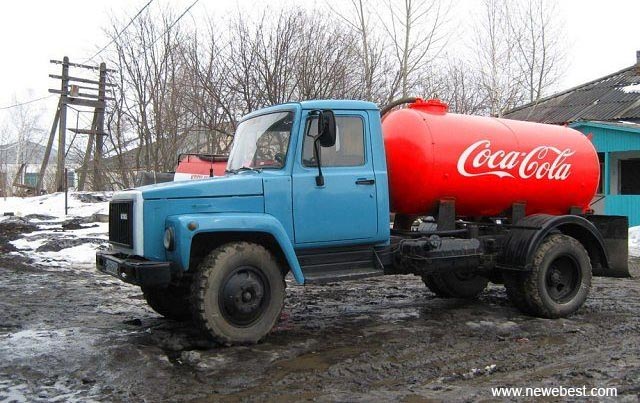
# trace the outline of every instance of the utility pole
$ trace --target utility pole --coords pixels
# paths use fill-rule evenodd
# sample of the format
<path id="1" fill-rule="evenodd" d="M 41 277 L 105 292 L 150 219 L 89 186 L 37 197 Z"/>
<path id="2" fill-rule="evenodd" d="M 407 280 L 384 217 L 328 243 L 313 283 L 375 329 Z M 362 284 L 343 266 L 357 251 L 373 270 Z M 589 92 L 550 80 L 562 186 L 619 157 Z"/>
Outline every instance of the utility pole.
<path id="1" fill-rule="evenodd" d="M 46 172 L 46 169 L 51 153 L 57 127 L 60 115 L 62 103 L 59 101 L 57 106 L 55 115 L 53 123 L 50 132 L 50 134 L 45 151 L 44 157 L 42 162 L 37 180 L 36 187 L 36 195 L 39 195 L 41 192 L 43 184 L 43 179 Z"/>
<path id="2" fill-rule="evenodd" d="M 69 60 L 67 56 L 64 56 L 62 64 L 61 89 L 60 105 L 61 105 L 59 118 L 58 141 L 56 176 L 55 186 L 57 192 L 63 191 L 64 185 L 64 174 L 66 150 L 66 127 L 67 103 L 68 101 L 66 97 L 69 81 Z"/>
<path id="3" fill-rule="evenodd" d="M 93 169 L 94 173 L 93 177 L 94 183 L 94 190 L 103 190 L 101 164 L 104 139 L 103 135 L 104 131 L 105 98 L 106 72 L 106 65 L 104 62 L 100 64 L 98 99 L 101 106 L 96 107 L 96 126 L 97 131 L 95 137 L 95 142 L 96 146 L 94 156 L 94 164 Z"/>
<path id="4" fill-rule="evenodd" d="M 106 74 L 115 70 L 108 70 L 105 63 L 95 66 L 73 63 L 65 56 L 62 61 L 51 60 L 50 63 L 63 65 L 61 75 L 50 74 L 49 77 L 61 80 L 60 89 L 49 89 L 50 93 L 59 94 L 60 98 L 41 167 L 36 188 L 38 194 L 42 189 L 43 181 L 55 136 L 57 126 L 58 142 L 55 189 L 63 192 L 65 185 L 65 161 L 67 152 L 66 133 L 69 130 L 77 134 L 85 134 L 89 136 L 87 149 L 84 157 L 79 180 L 79 190 L 83 189 L 85 183 L 89 160 L 94 143 L 95 145 L 92 185 L 94 190 L 103 190 L 101 163 L 103 153 L 104 120 L 106 101 L 114 99 L 106 96 L 106 87 L 115 85 L 106 82 Z M 72 105 L 93 108 L 94 112 L 91 128 L 87 129 L 73 128 L 67 129 L 67 105 Z M 96 71 L 99 73 L 98 80 L 69 75 L 70 68 Z"/>

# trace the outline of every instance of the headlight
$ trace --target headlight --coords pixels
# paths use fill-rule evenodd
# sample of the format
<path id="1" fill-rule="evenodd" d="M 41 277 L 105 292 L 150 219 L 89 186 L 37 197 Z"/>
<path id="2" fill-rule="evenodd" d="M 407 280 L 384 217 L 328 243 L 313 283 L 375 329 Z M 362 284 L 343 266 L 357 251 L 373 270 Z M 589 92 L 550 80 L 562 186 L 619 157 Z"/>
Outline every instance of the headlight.
<path id="1" fill-rule="evenodd" d="M 170 227 L 165 230 L 163 239 L 163 243 L 166 250 L 171 251 L 174 249 L 175 243 L 175 238 L 174 231 L 172 227 Z"/>

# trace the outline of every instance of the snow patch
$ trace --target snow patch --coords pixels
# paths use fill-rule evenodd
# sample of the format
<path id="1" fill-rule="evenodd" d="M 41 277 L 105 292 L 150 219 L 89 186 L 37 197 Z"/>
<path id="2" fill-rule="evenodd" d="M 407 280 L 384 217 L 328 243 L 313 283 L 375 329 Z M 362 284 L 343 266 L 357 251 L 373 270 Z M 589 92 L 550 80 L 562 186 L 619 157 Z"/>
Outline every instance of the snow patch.
<path id="1" fill-rule="evenodd" d="M 78 346 L 78 340 L 74 336 L 81 329 L 73 328 L 63 328 L 54 330 L 34 329 L 23 330 L 3 336 L 0 340 L 0 353 L 5 359 L 10 360 L 17 357 L 23 357 L 28 356 L 35 357 L 55 351 L 59 351 L 68 348 L 74 348 L 78 347 L 90 349 L 90 340 L 83 340 L 84 346 Z"/>
<path id="2" fill-rule="evenodd" d="M 0 198 L 0 220 L 4 219 L 3 214 L 10 212 L 22 217 L 32 214 L 45 215 L 52 216 L 59 220 L 75 217 L 89 217 L 95 214 L 108 214 L 108 201 L 111 197 L 111 192 L 71 192 L 68 196 L 68 215 L 65 216 L 64 202 L 64 193 L 59 192 L 46 195 L 34 197 L 10 197 Z M 81 197 L 86 197 L 93 196 L 106 201 L 93 203 L 86 203 L 81 200 Z"/>
<path id="3" fill-rule="evenodd" d="M 7 380 L 0 380 L 0 402 L 5 403 L 5 402 L 10 403 L 24 403 L 28 402 L 32 398 L 28 397 L 29 395 L 29 390 L 27 385 L 23 383 L 13 385 Z"/>
<path id="4" fill-rule="evenodd" d="M 16 382 L 15 384 L 8 380 L 0 380 L 0 403 L 18 403 L 38 401 L 39 402 L 91 403 L 100 401 L 84 395 L 82 390 L 75 390 L 71 387 L 77 380 L 67 377 L 61 377 L 56 382 L 51 385 L 44 385 L 30 386 L 25 383 Z"/>
<path id="5" fill-rule="evenodd" d="M 628 85 L 626 86 L 621 88 L 622 91 L 628 94 L 629 93 L 640 93 L 640 83 L 636 84 Z"/>
<path id="6" fill-rule="evenodd" d="M 73 267 L 80 266 L 95 265 L 95 254 L 100 245 L 92 243 L 85 243 L 72 247 L 63 249 L 56 252 L 43 252 L 37 253 L 31 256 L 37 263 L 44 263 L 48 264 L 53 263 L 57 263 L 64 267 Z"/>
<path id="7" fill-rule="evenodd" d="M 69 192 L 68 197 L 68 215 L 64 215 L 64 193 L 57 193 L 35 197 L 14 197 L 0 198 L 0 221 L 6 219 L 2 213 L 9 212 L 20 217 L 25 217 L 30 222 L 37 225 L 37 230 L 27 234 L 23 234 L 21 238 L 11 241 L 12 245 L 17 248 L 17 252 L 13 252 L 29 258 L 46 269 L 63 270 L 83 269 L 92 270 L 95 265 L 95 254 L 98 249 L 107 247 L 108 231 L 108 223 L 98 222 L 87 222 L 87 218 L 100 214 L 108 215 L 108 202 L 111 197 L 111 193 L 99 192 Z M 81 224 L 77 226 L 64 228 L 63 224 L 71 219 L 80 219 Z M 39 247 L 54 243 L 53 248 L 41 248 L 45 251 L 37 251 Z M 99 242 L 104 239 L 104 243 Z"/>
<path id="8" fill-rule="evenodd" d="M 46 239 L 31 240 L 28 236 L 24 236 L 26 237 L 9 242 L 14 246 L 21 251 L 31 251 L 36 249 L 46 242 Z"/>
<path id="9" fill-rule="evenodd" d="M 640 257 L 640 226 L 637 226 L 629 228 L 629 256 Z"/>

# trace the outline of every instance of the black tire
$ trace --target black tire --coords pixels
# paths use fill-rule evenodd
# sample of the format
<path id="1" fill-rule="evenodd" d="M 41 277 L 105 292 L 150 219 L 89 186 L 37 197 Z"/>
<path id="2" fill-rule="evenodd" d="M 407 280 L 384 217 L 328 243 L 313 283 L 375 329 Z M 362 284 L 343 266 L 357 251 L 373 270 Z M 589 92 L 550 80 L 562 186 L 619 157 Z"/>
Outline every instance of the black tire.
<path id="1" fill-rule="evenodd" d="M 505 289 L 508 297 L 511 302 L 522 312 L 529 315 L 535 316 L 535 312 L 531 309 L 525 296 L 523 273 L 514 272 L 510 273 L 505 272 L 503 275 Z"/>
<path id="2" fill-rule="evenodd" d="M 434 280 L 432 275 L 423 275 L 422 280 L 429 290 L 441 298 L 451 298 L 451 295 L 447 293 L 439 287 L 437 282 Z"/>
<path id="3" fill-rule="evenodd" d="M 573 313 L 581 307 L 587 298 L 590 289 L 592 276 L 592 269 L 589 256 L 582 244 L 574 238 L 560 234 L 556 234 L 548 236 L 535 253 L 531 272 L 504 272 L 505 284 L 509 298 L 522 312 L 535 316 L 546 318 L 554 318 L 565 317 Z"/>
<path id="4" fill-rule="evenodd" d="M 166 288 L 142 288 L 144 297 L 150 307 L 155 311 L 164 317 L 178 321 L 186 321 L 191 319 L 190 299 L 189 296 L 190 289 L 186 286 L 180 287 L 174 286 L 170 286 Z"/>
<path id="5" fill-rule="evenodd" d="M 435 273 L 422 276 L 423 281 L 428 288 L 439 297 L 444 298 L 453 298 L 472 299 L 477 297 L 486 287 L 488 283 L 488 279 L 471 273 L 461 273 L 453 272 L 451 273 Z"/>
<path id="6" fill-rule="evenodd" d="M 191 291 L 193 318 L 197 325 L 213 340 L 225 345 L 240 344 L 254 344 L 266 336 L 279 319 L 284 304 L 285 288 L 284 277 L 273 255 L 261 245 L 245 242 L 234 242 L 222 246 L 214 250 L 203 260 L 194 276 Z"/>

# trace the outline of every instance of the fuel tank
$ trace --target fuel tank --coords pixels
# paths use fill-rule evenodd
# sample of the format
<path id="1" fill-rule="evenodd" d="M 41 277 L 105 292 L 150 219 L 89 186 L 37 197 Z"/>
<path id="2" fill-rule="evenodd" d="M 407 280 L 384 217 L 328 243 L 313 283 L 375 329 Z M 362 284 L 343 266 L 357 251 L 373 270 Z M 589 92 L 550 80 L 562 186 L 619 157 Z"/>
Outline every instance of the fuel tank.
<path id="1" fill-rule="evenodd" d="M 395 213 L 428 215 L 435 213 L 440 199 L 454 199 L 457 216 L 497 216 L 506 211 L 516 202 L 526 202 L 526 213 L 567 214 L 572 206 L 587 210 L 598 186 L 600 171 L 597 153 L 590 140 L 578 131 L 565 127 L 504 119 L 448 113 L 448 105 L 438 100 L 418 100 L 407 108 L 390 112 L 383 119 L 382 124 L 389 180 L 391 209 Z"/>

